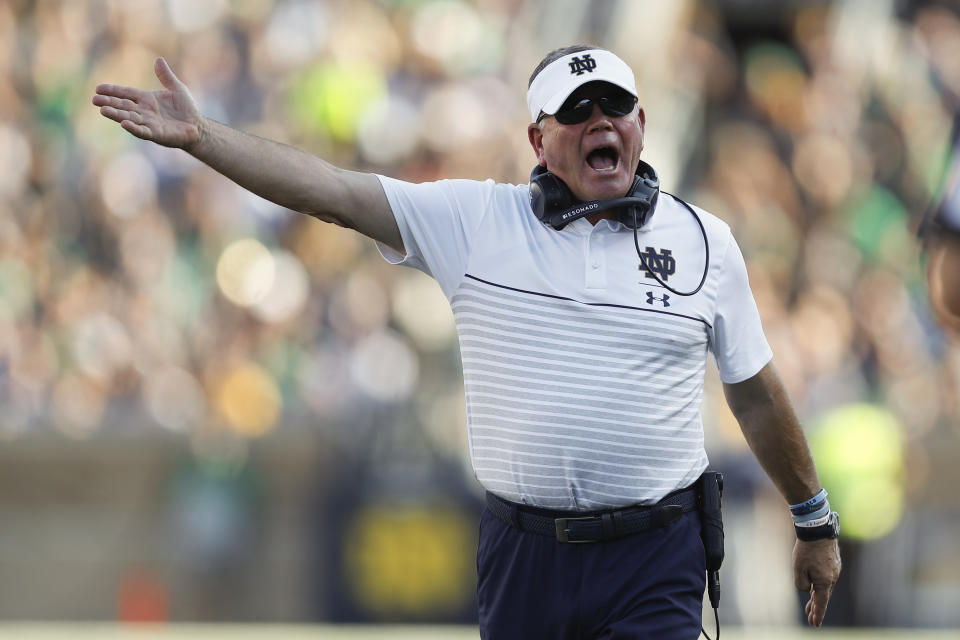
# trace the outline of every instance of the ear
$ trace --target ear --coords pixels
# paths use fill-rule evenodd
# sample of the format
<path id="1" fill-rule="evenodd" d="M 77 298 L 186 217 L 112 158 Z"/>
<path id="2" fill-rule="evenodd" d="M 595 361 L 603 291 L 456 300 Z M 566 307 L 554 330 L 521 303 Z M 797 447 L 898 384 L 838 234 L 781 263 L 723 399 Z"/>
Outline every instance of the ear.
<path id="1" fill-rule="evenodd" d="M 538 164 L 546 168 L 546 163 L 543 146 L 543 132 L 540 126 L 535 123 L 528 124 L 528 139 L 537 157 Z"/>
<path id="2" fill-rule="evenodd" d="M 645 113 L 643 109 L 639 107 L 637 117 L 638 117 L 640 132 L 640 149 L 642 150 L 644 147 L 645 120 Z"/>

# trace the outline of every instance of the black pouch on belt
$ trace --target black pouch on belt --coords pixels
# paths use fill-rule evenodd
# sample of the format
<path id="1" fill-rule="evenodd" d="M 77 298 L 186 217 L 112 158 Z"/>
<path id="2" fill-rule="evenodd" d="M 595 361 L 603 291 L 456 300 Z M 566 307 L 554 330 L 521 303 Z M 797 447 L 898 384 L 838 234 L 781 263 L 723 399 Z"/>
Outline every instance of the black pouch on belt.
<path id="1" fill-rule="evenodd" d="M 705 471 L 699 479 L 699 504 L 701 515 L 701 537 L 705 548 L 708 583 L 708 594 L 712 607 L 717 608 L 719 601 L 720 594 L 719 577 L 719 571 L 724 555 L 724 536 L 721 509 L 721 500 L 723 489 L 723 477 L 721 473 L 713 471 Z"/>

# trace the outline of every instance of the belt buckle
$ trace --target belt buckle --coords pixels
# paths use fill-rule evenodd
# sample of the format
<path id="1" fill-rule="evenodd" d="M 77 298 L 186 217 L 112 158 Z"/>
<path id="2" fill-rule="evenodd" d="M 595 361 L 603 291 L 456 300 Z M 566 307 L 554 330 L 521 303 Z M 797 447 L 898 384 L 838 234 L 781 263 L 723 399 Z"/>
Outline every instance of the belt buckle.
<path id="1" fill-rule="evenodd" d="M 595 516 L 589 516 L 585 517 L 555 518 L 556 537 L 559 542 L 571 544 L 590 543 L 598 542 L 595 540 L 569 540 L 569 534 L 568 523 L 576 521 L 589 521 L 600 520 L 600 518 Z"/>

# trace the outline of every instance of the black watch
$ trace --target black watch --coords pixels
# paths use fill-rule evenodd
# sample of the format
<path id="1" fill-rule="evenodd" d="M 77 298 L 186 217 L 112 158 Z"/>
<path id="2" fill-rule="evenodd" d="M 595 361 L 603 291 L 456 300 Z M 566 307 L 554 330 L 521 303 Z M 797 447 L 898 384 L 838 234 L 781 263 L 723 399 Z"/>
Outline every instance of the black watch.
<path id="1" fill-rule="evenodd" d="M 803 527 L 795 525 L 796 534 L 798 539 L 804 541 L 812 541 L 826 539 L 835 539 L 839 537 L 839 517 L 837 512 L 831 512 L 828 517 L 828 521 L 825 524 L 814 527 Z"/>

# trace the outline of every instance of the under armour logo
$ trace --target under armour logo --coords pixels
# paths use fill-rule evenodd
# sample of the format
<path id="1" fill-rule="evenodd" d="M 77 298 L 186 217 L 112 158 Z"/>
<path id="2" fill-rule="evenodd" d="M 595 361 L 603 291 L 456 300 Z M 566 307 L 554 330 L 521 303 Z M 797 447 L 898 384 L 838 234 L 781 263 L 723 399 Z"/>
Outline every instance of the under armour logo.
<path id="1" fill-rule="evenodd" d="M 662 297 L 655 296 L 652 292 L 649 291 L 646 293 L 647 297 L 647 304 L 652 304 L 656 301 L 661 302 L 663 307 L 669 307 L 670 305 L 669 301 L 670 297 L 666 292 Z"/>
<path id="2" fill-rule="evenodd" d="M 652 247 L 648 246 L 642 256 L 642 260 L 639 269 L 646 272 L 646 277 L 656 279 L 654 273 L 658 275 L 664 281 L 668 280 L 669 276 L 674 274 L 676 269 L 676 261 L 672 254 L 672 250 L 668 249 L 663 249 L 659 253 Z"/>
<path id="3" fill-rule="evenodd" d="M 569 63 L 568 63 L 571 70 L 571 74 L 581 75 L 585 72 L 591 72 L 596 68 L 597 64 L 590 54 L 585 54 L 582 56 L 573 57 Z"/>

